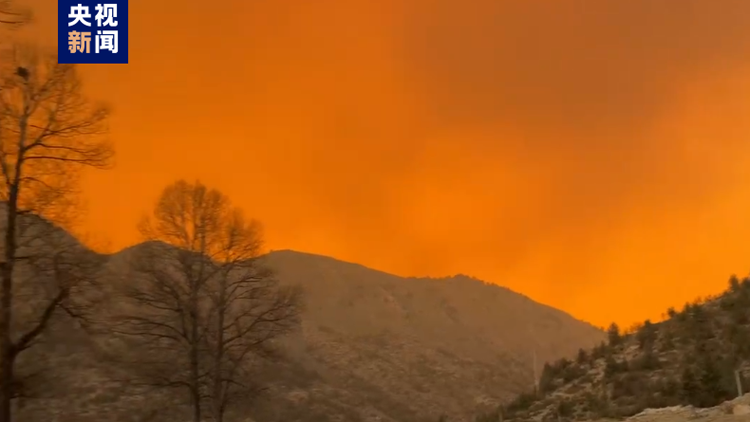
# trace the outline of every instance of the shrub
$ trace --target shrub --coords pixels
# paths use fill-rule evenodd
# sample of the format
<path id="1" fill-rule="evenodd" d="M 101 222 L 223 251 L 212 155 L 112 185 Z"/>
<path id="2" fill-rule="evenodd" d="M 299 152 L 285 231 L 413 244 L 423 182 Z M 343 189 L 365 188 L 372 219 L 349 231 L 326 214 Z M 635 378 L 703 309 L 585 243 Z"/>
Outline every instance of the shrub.
<path id="1" fill-rule="evenodd" d="M 627 372 L 629 368 L 627 361 L 621 361 L 619 362 L 611 356 L 606 357 L 605 370 L 605 377 L 610 378 L 619 373 Z"/>
<path id="2" fill-rule="evenodd" d="M 661 368 L 661 363 L 658 357 L 652 351 L 647 351 L 637 358 L 632 361 L 630 365 L 630 369 L 638 371 L 650 371 Z"/>
<path id="3" fill-rule="evenodd" d="M 647 379 L 642 375 L 635 373 L 629 373 L 624 376 L 618 378 L 613 381 L 612 399 L 617 399 L 625 397 L 636 397 L 643 393 L 645 389 L 647 393 L 646 385 Z"/>
<path id="4" fill-rule="evenodd" d="M 593 348 L 591 355 L 592 360 L 594 360 L 602 358 L 606 356 L 608 351 L 608 348 L 606 343 L 602 341 L 599 345 Z"/>
<path id="5" fill-rule="evenodd" d="M 519 411 L 528 410 L 534 403 L 537 399 L 536 394 L 532 393 L 523 393 L 518 396 L 511 402 L 507 405 L 506 410 L 508 414 L 511 414 Z"/>
<path id="6" fill-rule="evenodd" d="M 557 413 L 560 417 L 564 417 L 566 418 L 572 416 L 575 410 L 575 403 L 570 400 L 564 399 L 558 402 L 557 409 Z"/>
<path id="7" fill-rule="evenodd" d="M 567 367 L 563 372 L 562 377 L 565 384 L 569 383 L 581 377 L 586 374 L 586 370 L 579 366 L 575 366 L 574 365 Z"/>
<path id="8" fill-rule="evenodd" d="M 578 352 L 576 361 L 579 365 L 583 365 L 584 364 L 588 361 L 589 357 L 585 350 L 581 348 Z"/>
<path id="9" fill-rule="evenodd" d="M 615 347 L 621 343 L 622 338 L 620 332 L 619 326 L 613 322 L 609 327 L 607 331 L 608 339 L 608 343 L 611 347 Z"/>
<path id="10" fill-rule="evenodd" d="M 640 350 L 648 349 L 652 347 L 657 337 L 657 332 L 656 327 L 649 321 L 651 320 L 646 320 L 637 332 L 636 335 Z"/>
<path id="11" fill-rule="evenodd" d="M 678 314 L 674 307 L 669 307 L 667 310 L 667 316 L 671 319 L 675 318 L 677 315 Z"/>

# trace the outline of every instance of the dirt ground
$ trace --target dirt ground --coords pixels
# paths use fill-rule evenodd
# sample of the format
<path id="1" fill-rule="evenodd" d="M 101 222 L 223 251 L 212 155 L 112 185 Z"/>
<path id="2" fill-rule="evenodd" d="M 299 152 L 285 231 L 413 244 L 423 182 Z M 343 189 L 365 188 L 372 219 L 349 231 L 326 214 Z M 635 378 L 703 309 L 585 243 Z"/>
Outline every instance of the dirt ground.
<path id="1" fill-rule="evenodd" d="M 626 420 L 630 422 L 685 422 L 689 421 L 702 422 L 750 422 L 750 393 L 727 402 L 713 408 L 703 409 L 698 409 L 690 407 L 675 407 L 659 409 L 649 409 Z"/>

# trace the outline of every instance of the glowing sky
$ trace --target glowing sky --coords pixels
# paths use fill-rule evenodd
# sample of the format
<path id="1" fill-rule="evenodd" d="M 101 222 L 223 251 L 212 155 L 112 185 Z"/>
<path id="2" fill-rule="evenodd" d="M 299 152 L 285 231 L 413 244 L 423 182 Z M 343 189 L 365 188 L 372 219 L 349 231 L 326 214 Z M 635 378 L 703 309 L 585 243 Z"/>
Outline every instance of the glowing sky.
<path id="1" fill-rule="evenodd" d="M 115 107 L 111 133 L 118 150 L 116 170 L 88 175 L 84 186 L 89 207 L 86 230 L 115 249 L 138 241 L 135 225 L 165 185 L 178 178 L 198 178 L 223 190 L 266 226 L 268 248 L 308 250 L 402 275 L 444 275 L 465 273 L 509 287 L 602 326 L 613 319 L 623 324 L 659 316 L 666 308 L 723 289 L 730 273 L 747 274 L 750 264 L 750 0 L 572 0 L 558 1 L 524 0 L 303 0 L 130 0 L 130 65 L 82 67 L 89 93 Z M 56 0 L 30 0 L 38 19 L 23 32 L 53 46 L 56 41 Z"/>

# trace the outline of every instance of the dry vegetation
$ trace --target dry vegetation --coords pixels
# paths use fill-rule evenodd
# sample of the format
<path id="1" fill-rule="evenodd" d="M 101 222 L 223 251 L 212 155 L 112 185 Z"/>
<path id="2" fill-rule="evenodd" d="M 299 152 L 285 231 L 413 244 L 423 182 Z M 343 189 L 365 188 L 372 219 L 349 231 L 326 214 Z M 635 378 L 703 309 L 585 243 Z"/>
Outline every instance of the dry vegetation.
<path id="1" fill-rule="evenodd" d="M 263 239 L 258 227 L 219 192 L 197 183 L 178 182 L 165 188 L 155 208 L 147 250 L 129 264 L 138 271 L 125 272 L 121 283 L 103 283 L 106 258 L 87 249 L 59 225 L 72 226 L 78 213 L 77 179 L 81 168 L 105 169 L 110 165 L 113 151 L 107 137 L 108 109 L 85 98 L 75 66 L 57 63 L 56 57 L 33 47 L 14 45 L 3 51 L 0 65 L 0 226 L 3 232 L 0 265 L 0 421 L 30 420 L 33 415 L 23 412 L 27 402 L 52 393 L 52 368 L 73 363 L 56 360 L 55 348 L 72 346 L 53 330 L 63 331 L 82 344 L 90 369 L 60 378 L 86 378 L 98 388 L 111 381 L 116 388 L 108 394 L 144 397 L 150 393 L 162 407 L 191 407 L 192 421 L 201 422 L 208 413 L 213 421 L 223 421 L 232 406 L 249 398 L 255 390 L 253 371 L 258 358 L 270 357 L 275 339 L 298 327 L 300 297 L 295 289 L 280 287 L 273 274 L 257 265 Z M 73 328 L 96 328 L 100 336 L 83 340 Z M 125 337 L 117 349 L 96 347 L 96 341 L 115 343 Z M 6 3 L 0 4 L 0 15 L 16 16 Z M 59 405 L 46 419 L 61 417 Z M 111 363 L 94 371 L 97 359 Z M 96 307 L 104 301 L 110 302 L 105 311 Z M 185 394 L 166 394 L 173 389 L 183 390 Z M 129 298 L 126 306 L 112 306 Z M 85 418 L 85 414 L 74 412 L 74 418 Z M 155 241 L 164 247 L 154 249 Z"/>
<path id="2" fill-rule="evenodd" d="M 727 290 L 718 296 L 686 304 L 680 312 L 669 308 L 665 320 L 659 323 L 645 322 L 623 334 L 614 323 L 608 330 L 608 341 L 590 350 L 581 349 L 575 359 L 561 359 L 545 366 L 537 390 L 519 395 L 516 399 L 494 411 L 478 417 L 476 421 L 495 421 L 501 416 L 506 419 L 580 420 L 602 418 L 621 418 L 637 414 L 645 409 L 681 405 L 690 405 L 701 408 L 711 407 L 738 395 L 737 380 L 746 392 L 750 387 L 746 377 L 750 368 L 750 279 L 739 280 L 732 276 Z"/>
<path id="3" fill-rule="evenodd" d="M 12 419 L 11 401 L 18 396 L 21 381 L 15 372 L 18 360 L 33 347 L 49 327 L 55 315 L 61 312 L 76 318 L 86 317 L 89 309 L 81 300 L 95 283 L 96 260 L 90 262 L 86 258 L 94 258 L 49 222 L 70 222 L 75 210 L 75 189 L 78 171 L 83 167 L 103 168 L 108 165 L 113 152 L 105 138 L 107 110 L 87 100 L 83 95 L 75 67 L 58 64 L 53 56 L 41 53 L 33 48 L 15 46 L 2 53 L 0 64 L 0 197 L 3 203 L 0 225 L 3 229 L 2 256 L 0 263 L 0 421 L 8 422 Z"/>

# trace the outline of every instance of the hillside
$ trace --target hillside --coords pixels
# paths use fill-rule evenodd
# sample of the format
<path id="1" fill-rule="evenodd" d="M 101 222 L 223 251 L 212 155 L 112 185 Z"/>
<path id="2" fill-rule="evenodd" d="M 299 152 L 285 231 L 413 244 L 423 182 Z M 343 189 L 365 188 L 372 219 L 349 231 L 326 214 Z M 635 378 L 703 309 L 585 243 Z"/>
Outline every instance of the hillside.
<path id="1" fill-rule="evenodd" d="M 504 406 L 477 419 L 479 421 L 496 421 L 500 412 L 505 420 L 587 420 L 601 418 L 621 418 L 637 414 L 647 408 L 688 405 L 700 408 L 711 407 L 737 396 L 737 375 L 744 392 L 750 389 L 748 378 L 750 367 L 750 279 L 739 280 L 732 276 L 727 290 L 719 295 L 685 305 L 681 311 L 669 309 L 665 320 L 659 323 L 647 321 L 623 334 L 614 323 L 609 329 L 607 341 L 592 349 L 581 349 L 575 359 L 561 359 L 545 366 L 540 378 L 538 391 L 530 390 Z"/>
<path id="2" fill-rule="evenodd" d="M 281 344 L 282 362 L 264 366 L 257 379 L 271 387 L 257 401 L 250 403 L 237 420 L 247 420 L 249 414 L 257 422 L 286 421 L 435 421 L 443 413 L 453 421 L 470 420 L 476 409 L 490 409 L 533 385 L 533 352 L 539 363 L 573 355 L 578 348 L 596 345 L 606 336 L 603 332 L 562 312 L 540 304 L 510 290 L 464 276 L 437 279 L 403 278 L 322 256 L 285 251 L 268 254 L 266 263 L 276 270 L 282 283 L 303 285 L 307 298 L 301 331 Z M 22 401 L 24 420 L 93 421 L 146 421 L 145 417 L 169 406 L 166 398 L 144 393 L 116 381 L 127 377 L 126 371 L 101 358 L 108 340 L 100 335 L 90 338 L 70 321 L 61 320 L 42 345 L 24 360 L 24 373 L 33 374 L 36 362 L 53 362 L 54 370 L 43 375 L 44 388 Z M 107 288 L 128 282 L 129 258 L 135 247 L 107 257 L 102 277 Z"/>
<path id="3" fill-rule="evenodd" d="M 281 250 L 268 256 L 268 264 L 276 269 L 282 282 L 304 285 L 308 302 L 303 321 L 303 334 L 293 341 L 293 359 L 315 370 L 325 378 L 325 390 L 335 389 L 334 396 L 359 395 L 355 400 L 373 408 L 371 413 L 385 420 L 435 420 L 442 412 L 457 419 L 469 416 L 477 406 L 491 406 L 518 393 L 533 383 L 533 354 L 536 349 L 540 367 L 544 361 L 573 355 L 580 344 L 592 345 L 604 338 L 602 332 L 555 309 L 542 305 L 509 290 L 464 276 L 437 279 L 403 278 L 326 257 Z"/>

